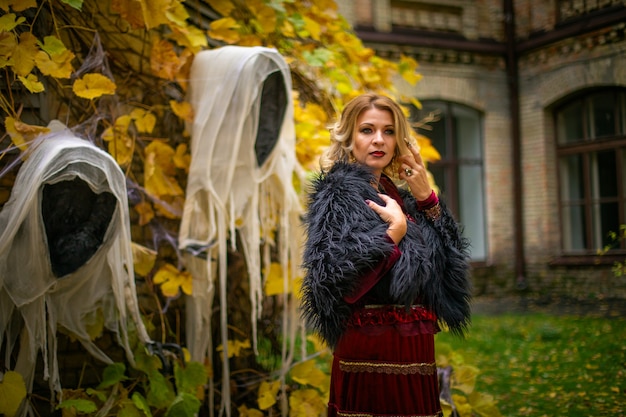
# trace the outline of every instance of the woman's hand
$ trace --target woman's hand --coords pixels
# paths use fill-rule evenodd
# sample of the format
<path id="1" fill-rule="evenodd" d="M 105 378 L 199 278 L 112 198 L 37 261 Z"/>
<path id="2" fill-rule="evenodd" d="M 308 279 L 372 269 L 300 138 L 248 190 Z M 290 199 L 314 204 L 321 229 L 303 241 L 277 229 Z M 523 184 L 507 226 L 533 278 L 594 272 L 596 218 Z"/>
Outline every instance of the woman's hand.
<path id="1" fill-rule="evenodd" d="M 366 201 L 369 207 L 373 209 L 388 225 L 387 233 L 396 245 L 400 242 L 405 235 L 407 230 L 407 222 L 406 217 L 398 203 L 392 198 L 384 194 L 379 194 L 380 197 L 385 203 L 384 207 L 370 200 Z"/>
<path id="2" fill-rule="evenodd" d="M 432 192 L 432 188 L 428 179 L 428 173 L 424 165 L 418 148 L 408 143 L 407 143 L 410 154 L 402 155 L 397 158 L 400 164 L 398 173 L 400 178 L 407 182 L 412 194 L 417 201 L 423 201 L 430 197 Z"/>

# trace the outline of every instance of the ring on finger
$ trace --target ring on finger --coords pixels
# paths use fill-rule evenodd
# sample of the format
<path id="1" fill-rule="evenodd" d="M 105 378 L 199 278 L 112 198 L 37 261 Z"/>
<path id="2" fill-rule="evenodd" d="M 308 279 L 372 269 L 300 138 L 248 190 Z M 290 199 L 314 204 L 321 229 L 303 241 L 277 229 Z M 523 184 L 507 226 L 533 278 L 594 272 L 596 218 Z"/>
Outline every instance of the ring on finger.
<path id="1" fill-rule="evenodd" d="M 404 171 L 406 176 L 411 176 L 413 173 L 412 169 L 410 168 L 405 168 Z"/>

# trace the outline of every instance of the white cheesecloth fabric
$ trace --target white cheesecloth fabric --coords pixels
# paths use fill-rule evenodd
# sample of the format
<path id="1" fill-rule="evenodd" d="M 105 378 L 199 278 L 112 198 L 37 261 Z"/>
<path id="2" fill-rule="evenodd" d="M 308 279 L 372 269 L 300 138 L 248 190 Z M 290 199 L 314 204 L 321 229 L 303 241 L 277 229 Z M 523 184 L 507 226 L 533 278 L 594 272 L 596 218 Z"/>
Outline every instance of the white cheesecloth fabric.
<path id="1" fill-rule="evenodd" d="M 93 343 L 88 333 L 88 327 L 97 315 L 102 313 L 105 327 L 115 333 L 130 362 L 134 363 L 128 335 L 131 319 L 140 342 L 148 342 L 149 338 L 140 317 L 135 288 L 125 176 L 113 158 L 89 142 L 77 137 L 66 128 L 43 137 L 22 156 L 27 158 L 18 172 L 10 197 L 0 213 L 0 346 L 6 340 L 7 364 L 11 363 L 8 356 L 16 346 L 16 342 L 20 337 L 20 349 L 14 369 L 24 377 L 29 393 L 32 389 L 37 354 L 41 349 L 44 366 L 44 378 L 48 378 L 51 392 L 61 393 L 61 388 L 57 358 L 57 328 L 63 328 L 77 338 L 89 353 L 105 363 L 112 363 L 111 359 Z M 41 208 L 44 185 L 77 179 L 86 182 L 94 193 L 110 192 L 115 196 L 116 206 L 100 247 L 87 262 L 73 272 L 61 277 L 53 275 Z"/>
<path id="2" fill-rule="evenodd" d="M 222 411 L 230 415 L 227 315 L 227 259 L 228 239 L 235 245 L 235 233 L 239 237 L 249 273 L 252 314 L 253 344 L 256 353 L 257 321 L 261 314 L 263 291 L 262 267 L 270 267 L 269 247 L 276 244 L 286 287 L 289 274 L 294 278 L 299 265 L 300 219 L 301 207 L 293 182 L 294 175 L 302 176 L 295 154 L 295 134 L 290 70 L 283 58 L 276 50 L 264 47 L 226 46 L 197 53 L 191 68 L 188 98 L 194 109 L 195 116 L 191 128 L 191 163 L 183 215 L 179 235 L 179 245 L 185 254 L 186 265 L 193 277 L 193 295 L 187 298 L 187 342 L 193 360 L 203 361 L 207 357 L 212 361 L 211 318 L 213 298 L 216 290 L 214 279 L 219 278 L 221 334 L 223 349 Z M 255 153 L 255 142 L 262 112 L 261 99 L 264 82 L 278 71 L 282 76 L 286 98 L 285 112 L 275 145 L 260 167 Z M 294 304 L 285 295 L 283 331 L 294 332 L 298 318 Z M 283 345 L 284 367 L 289 365 L 291 351 Z"/>

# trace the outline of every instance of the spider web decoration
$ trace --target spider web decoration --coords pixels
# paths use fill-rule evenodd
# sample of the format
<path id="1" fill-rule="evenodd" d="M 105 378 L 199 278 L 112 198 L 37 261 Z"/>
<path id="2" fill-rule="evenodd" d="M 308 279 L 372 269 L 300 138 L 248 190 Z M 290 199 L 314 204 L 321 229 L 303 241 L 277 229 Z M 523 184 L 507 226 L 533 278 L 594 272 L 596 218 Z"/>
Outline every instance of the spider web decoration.
<path id="1" fill-rule="evenodd" d="M 187 344 L 193 360 L 212 359 L 211 318 L 214 294 L 219 289 L 221 338 L 223 353 L 222 409 L 230 416 L 230 408 L 227 317 L 227 255 L 228 241 L 235 245 L 239 236 L 247 266 L 250 284 L 251 317 L 254 349 L 257 354 L 257 321 L 261 315 L 263 293 L 261 269 L 270 270 L 270 247 L 276 248 L 286 284 L 290 274 L 295 278 L 299 252 L 300 203 L 293 185 L 293 177 L 302 175 L 295 154 L 295 134 L 290 70 L 283 58 L 276 50 L 264 47 L 223 46 L 217 49 L 199 52 L 195 57 L 190 71 L 189 98 L 195 113 L 191 130 L 191 162 L 184 209 L 179 234 L 179 248 L 183 251 L 186 267 L 193 275 L 193 295 L 187 298 Z M 285 294 L 283 332 L 295 332 L 298 316 L 288 294 Z M 290 363 L 292 347 L 283 346 L 283 378 Z M 284 340 L 295 340 L 285 335 Z"/>
<path id="2" fill-rule="evenodd" d="M 29 147 L 15 181 L 10 198 L 0 213 L 0 346 L 6 342 L 6 364 L 11 364 L 10 355 L 16 353 L 15 370 L 24 377 L 28 391 L 32 390 L 37 354 L 42 351 L 44 378 L 48 379 L 51 393 L 62 394 L 57 356 L 57 328 L 63 328 L 78 340 L 91 355 L 107 364 L 114 362 L 90 339 L 88 328 L 99 314 L 103 317 L 104 326 L 116 335 L 130 362 L 134 364 L 129 335 L 135 331 L 140 342 L 149 343 L 149 338 L 140 317 L 135 291 L 129 217 L 125 176 L 113 158 L 90 142 L 77 137 L 66 128 L 41 138 Z"/>

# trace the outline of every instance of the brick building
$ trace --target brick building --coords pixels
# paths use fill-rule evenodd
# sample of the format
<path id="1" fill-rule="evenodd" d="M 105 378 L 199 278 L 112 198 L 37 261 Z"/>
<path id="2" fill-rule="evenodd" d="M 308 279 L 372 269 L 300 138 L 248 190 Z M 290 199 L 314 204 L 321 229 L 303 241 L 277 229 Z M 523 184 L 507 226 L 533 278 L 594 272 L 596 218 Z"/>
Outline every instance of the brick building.
<path id="1" fill-rule="evenodd" d="M 626 258 L 624 240 L 606 255 L 598 256 L 598 251 L 611 242 L 607 234 L 626 222 L 626 1 L 608 0 L 349 0 L 338 1 L 340 12 L 354 27 L 361 40 L 381 56 L 393 59 L 403 54 L 417 58 L 423 78 L 415 87 L 398 80 L 397 86 L 403 94 L 417 97 L 424 106 L 414 116 L 419 119 L 434 110 L 440 115 L 430 131 L 422 131 L 442 153 L 441 161 L 429 167 L 472 241 L 472 254 L 477 294 L 499 295 L 524 290 L 542 296 L 587 299 L 626 297 L 626 277 L 615 277 L 611 269 L 614 262 Z"/>

